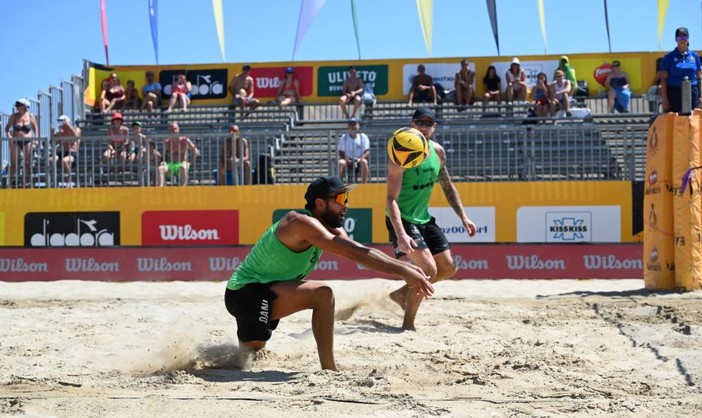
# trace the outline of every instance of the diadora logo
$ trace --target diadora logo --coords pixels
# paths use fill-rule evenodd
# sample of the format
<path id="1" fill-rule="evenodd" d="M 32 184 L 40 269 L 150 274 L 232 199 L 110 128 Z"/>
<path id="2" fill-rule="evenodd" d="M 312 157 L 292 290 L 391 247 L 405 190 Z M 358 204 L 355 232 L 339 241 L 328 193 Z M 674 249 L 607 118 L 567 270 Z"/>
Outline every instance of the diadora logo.
<path id="1" fill-rule="evenodd" d="M 222 98 L 226 97 L 227 93 L 226 87 L 228 82 L 228 70 L 226 69 L 201 69 L 184 71 L 172 70 L 165 70 L 160 72 L 159 76 L 159 80 L 163 87 L 163 92 L 166 97 L 171 96 L 171 85 L 176 80 L 179 73 L 185 73 L 187 80 L 191 82 L 192 89 L 190 93 L 191 99 L 195 100 L 200 99 L 207 99 Z"/>
<path id="2" fill-rule="evenodd" d="M 94 247 L 115 246 L 120 244 L 120 219 L 119 212 L 54 212 L 50 213 L 27 213 L 25 217 L 25 246 L 34 247 Z"/>
<path id="3" fill-rule="evenodd" d="M 239 223 L 237 210 L 207 210 L 205 211 L 147 211 L 142 214 L 142 245 L 170 246 L 181 245 L 233 245 L 239 243 Z"/>

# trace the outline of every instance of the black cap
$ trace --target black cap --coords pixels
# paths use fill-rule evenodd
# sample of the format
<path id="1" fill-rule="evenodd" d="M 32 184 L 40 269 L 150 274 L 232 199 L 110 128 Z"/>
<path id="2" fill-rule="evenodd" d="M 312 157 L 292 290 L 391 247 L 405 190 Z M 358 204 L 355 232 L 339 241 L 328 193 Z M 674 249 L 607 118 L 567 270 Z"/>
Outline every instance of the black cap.
<path id="1" fill-rule="evenodd" d="M 685 27 L 680 27 L 676 29 L 675 35 L 676 39 L 677 37 L 684 36 L 689 37 L 689 33 L 687 28 Z"/>
<path id="2" fill-rule="evenodd" d="M 428 118 L 435 122 L 437 121 L 436 116 L 433 110 L 430 109 L 425 107 L 421 107 L 423 108 L 418 108 L 414 113 L 412 117 L 412 120 L 416 120 L 422 118 Z"/>
<path id="3" fill-rule="evenodd" d="M 244 64 L 242 69 L 244 70 L 242 71 L 249 71 L 251 68 L 252 67 L 248 64 Z"/>
<path id="4" fill-rule="evenodd" d="M 317 198 L 326 198 L 338 193 L 351 190 L 357 186 L 356 184 L 344 184 L 342 180 L 337 176 L 322 176 L 315 180 L 309 185 L 305 195 L 305 199 L 307 203 L 313 205 Z"/>

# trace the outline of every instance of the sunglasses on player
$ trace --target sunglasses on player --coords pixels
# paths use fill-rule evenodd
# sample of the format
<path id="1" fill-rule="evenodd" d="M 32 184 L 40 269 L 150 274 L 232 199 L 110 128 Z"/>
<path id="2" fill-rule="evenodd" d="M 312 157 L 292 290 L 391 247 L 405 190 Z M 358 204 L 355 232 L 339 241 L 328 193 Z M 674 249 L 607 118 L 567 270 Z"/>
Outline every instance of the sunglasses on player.
<path id="1" fill-rule="evenodd" d="M 435 122 L 430 120 L 415 120 L 414 123 L 415 125 L 425 127 L 430 127 L 434 126 Z"/>
<path id="2" fill-rule="evenodd" d="M 348 202 L 348 196 L 349 192 L 344 192 L 335 196 L 331 196 L 328 198 L 333 199 L 340 205 L 346 205 Z"/>

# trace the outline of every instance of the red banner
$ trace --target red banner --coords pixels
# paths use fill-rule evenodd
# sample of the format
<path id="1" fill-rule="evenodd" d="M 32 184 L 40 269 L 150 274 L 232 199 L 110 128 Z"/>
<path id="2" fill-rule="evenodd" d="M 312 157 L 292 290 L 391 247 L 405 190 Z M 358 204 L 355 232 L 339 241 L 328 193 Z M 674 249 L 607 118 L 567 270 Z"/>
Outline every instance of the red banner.
<path id="1" fill-rule="evenodd" d="M 77 249 L 63 248 L 3 248 L 0 252 L 0 281 L 96 280 L 103 281 L 226 281 L 249 253 L 249 246 L 233 247 L 186 247 L 168 248 L 146 247 L 84 248 Z M 453 245 L 452 252 L 459 271 L 453 279 L 619 279 L 642 278 L 642 244 L 550 245 L 511 244 L 501 245 Z M 361 279 L 387 277 L 342 257 L 325 252 L 314 271 L 310 274 L 309 279 Z M 392 249 L 388 246 L 376 246 L 389 255 Z"/>
<path id="2" fill-rule="evenodd" d="M 142 213 L 142 244 L 148 246 L 186 246 L 190 245 L 209 246 L 235 245 L 239 243 L 239 210 L 197 210 L 191 211 L 183 210 L 181 211 L 146 211 Z"/>
<path id="3" fill-rule="evenodd" d="M 285 71 L 286 67 L 252 67 L 250 74 L 254 80 L 255 86 L 255 97 L 267 97 L 276 98 L 278 88 L 281 82 L 285 80 Z M 309 66 L 302 67 L 293 67 L 295 79 L 299 80 L 300 90 L 300 94 L 303 98 L 312 95 L 314 81 L 313 74 L 313 67 Z"/>

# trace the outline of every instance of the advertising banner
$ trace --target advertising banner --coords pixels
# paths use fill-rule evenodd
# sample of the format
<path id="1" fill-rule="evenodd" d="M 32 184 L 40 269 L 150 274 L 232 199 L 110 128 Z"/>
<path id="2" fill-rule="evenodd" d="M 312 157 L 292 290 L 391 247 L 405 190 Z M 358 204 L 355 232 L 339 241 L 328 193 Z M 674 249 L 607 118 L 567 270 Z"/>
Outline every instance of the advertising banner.
<path id="1" fill-rule="evenodd" d="M 431 76 L 434 83 L 438 83 L 446 90 L 454 89 L 455 75 L 460 69 L 460 59 L 455 62 L 439 62 L 423 63 L 427 75 Z M 404 64 L 402 68 L 403 79 L 402 90 L 405 95 L 409 92 L 414 76 L 417 75 L 417 68 L 419 63 Z M 472 61 L 470 64 L 471 69 L 475 70 L 476 66 Z M 476 74 L 476 80 L 480 79 Z"/>
<path id="2" fill-rule="evenodd" d="M 226 281 L 248 254 L 250 247 L 232 247 L 157 247 L 86 248 L 77 253 L 75 249 L 61 248 L 31 249 L 23 248 L 7 248 L 0 254 L 0 281 L 98 280 L 103 281 Z M 642 278 L 642 246 L 638 244 L 610 244 L 570 246 L 549 244 L 539 245 L 498 245 L 480 244 L 474 245 L 456 244 L 451 248 L 458 271 L 453 279 L 621 279 Z M 343 257 L 325 252 L 308 278 L 313 280 L 362 279 L 387 277 Z M 386 246 L 373 246 L 391 256 L 392 247 Z"/>
<path id="3" fill-rule="evenodd" d="M 444 234 L 450 243 L 485 243 L 496 242 L 495 235 L 496 224 L 495 211 L 495 207 L 464 207 L 465 212 L 476 225 L 477 229 L 475 236 L 471 237 L 468 234 L 460 220 L 452 208 L 440 207 L 430 207 L 429 212 L 436 220 L 437 224 Z"/>
<path id="4" fill-rule="evenodd" d="M 530 206 L 528 207 L 520 207 L 517 212 L 517 242 L 526 242 L 571 243 L 581 242 L 621 242 L 621 222 L 620 218 L 621 208 L 617 206 Z"/>
<path id="5" fill-rule="evenodd" d="M 220 245 L 234 245 L 239 244 L 239 210 L 198 210 L 196 211 L 147 211 L 142 213 L 142 245 L 153 246 Z"/>
<path id="6" fill-rule="evenodd" d="M 342 226 L 350 238 L 362 243 L 369 243 L 373 242 L 372 237 L 373 224 L 372 223 L 372 209 L 368 208 L 349 208 L 347 211 L 346 217 Z M 301 209 L 278 209 L 273 212 L 273 218 L 272 223 L 274 223 L 281 219 L 284 215 L 291 211 L 301 211 Z"/>
<path id="7" fill-rule="evenodd" d="M 338 97 L 342 95 L 344 81 L 348 78 L 348 66 L 319 66 L 317 74 L 318 86 L 317 91 L 318 96 L 323 97 L 333 96 Z M 388 93 L 388 83 L 389 71 L 387 65 L 360 65 L 355 66 L 358 77 L 367 85 L 371 85 L 375 95 L 384 95 Z"/>
<path id="8" fill-rule="evenodd" d="M 25 215 L 24 222 L 24 246 L 29 247 L 106 247 L 120 245 L 120 212 L 30 212 Z"/>

